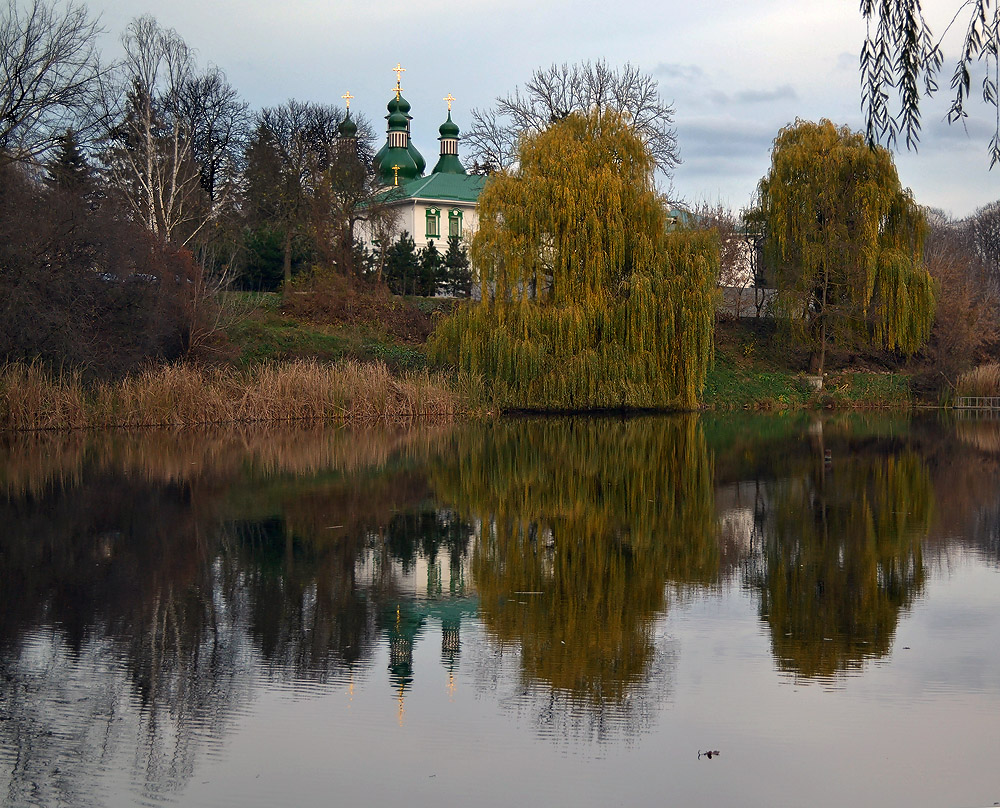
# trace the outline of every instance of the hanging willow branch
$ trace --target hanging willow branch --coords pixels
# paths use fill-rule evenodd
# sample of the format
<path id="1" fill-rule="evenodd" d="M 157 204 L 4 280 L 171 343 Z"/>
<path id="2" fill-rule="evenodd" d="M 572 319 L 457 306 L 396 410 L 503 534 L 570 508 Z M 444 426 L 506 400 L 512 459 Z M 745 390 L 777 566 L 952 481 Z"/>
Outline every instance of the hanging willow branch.
<path id="1" fill-rule="evenodd" d="M 482 301 L 443 322 L 432 339 L 431 350 L 438 358 L 456 364 L 463 371 L 485 377 L 500 406 L 552 409 L 623 407 L 695 408 L 712 352 L 713 298 L 718 269 L 718 244 L 714 232 L 667 233 L 666 207 L 653 186 L 654 160 L 641 140 L 617 113 L 596 111 L 588 115 L 573 114 L 521 142 L 517 171 L 500 172 L 490 178 L 480 198 L 480 222 L 470 253 L 480 275 Z"/>
<path id="2" fill-rule="evenodd" d="M 933 280 L 921 261 L 926 220 L 907 189 L 902 189 L 890 152 L 880 147 L 869 148 L 863 136 L 825 120 L 815 123 L 800 120 L 780 131 L 774 145 L 771 170 L 759 185 L 761 212 L 768 233 L 764 255 L 776 275 L 780 304 L 794 331 L 811 343 L 819 357 L 820 374 L 827 338 L 839 341 L 860 337 L 871 345 L 912 354 L 928 340 L 935 306 Z"/>

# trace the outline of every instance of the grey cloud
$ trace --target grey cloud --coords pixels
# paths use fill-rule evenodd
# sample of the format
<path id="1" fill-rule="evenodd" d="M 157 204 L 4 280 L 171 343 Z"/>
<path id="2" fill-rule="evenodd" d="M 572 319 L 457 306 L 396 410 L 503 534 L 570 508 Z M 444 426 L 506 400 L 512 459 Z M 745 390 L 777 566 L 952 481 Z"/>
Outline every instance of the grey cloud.
<path id="1" fill-rule="evenodd" d="M 787 84 L 778 87 L 772 90 L 749 90 L 737 92 L 734 97 L 737 102 L 748 104 L 767 103 L 779 100 L 798 100 L 797 94 L 792 86 Z"/>
<path id="2" fill-rule="evenodd" d="M 704 72 L 699 66 L 687 64 L 665 63 L 660 62 L 653 70 L 653 75 L 660 78 L 685 82 L 691 82 L 703 80 L 706 77 Z"/>
<path id="3" fill-rule="evenodd" d="M 850 52 L 841 52 L 837 57 L 836 64 L 837 70 L 844 70 L 857 71 L 859 68 L 859 54 Z"/>
<path id="4" fill-rule="evenodd" d="M 772 141 L 780 126 L 771 127 L 767 126 L 749 125 L 729 119 L 718 118 L 686 123 L 682 122 L 678 123 L 678 135 L 681 147 L 686 157 L 691 157 L 704 155 L 713 159 L 743 156 L 754 158 L 769 154 Z"/>
<path id="5" fill-rule="evenodd" d="M 749 105 L 770 103 L 783 100 L 798 101 L 798 96 L 795 90 L 791 85 L 786 84 L 770 90 L 746 90 L 738 91 L 732 94 L 727 94 L 720 91 L 714 91 L 708 94 L 709 100 L 714 104 L 719 106 L 735 104 Z"/>

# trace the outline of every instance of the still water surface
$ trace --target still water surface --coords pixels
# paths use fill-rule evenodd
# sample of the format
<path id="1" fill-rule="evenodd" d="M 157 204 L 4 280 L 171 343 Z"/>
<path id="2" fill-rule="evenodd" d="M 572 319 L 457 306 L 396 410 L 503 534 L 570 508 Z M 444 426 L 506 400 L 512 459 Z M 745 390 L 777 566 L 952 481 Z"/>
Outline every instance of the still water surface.
<path id="1" fill-rule="evenodd" d="M 461 800 L 483 805 L 991 806 L 1000 795 L 1000 421 L 799 416 L 529 420 L 405 430 L 287 430 L 0 437 L 0 802 L 14 806 L 441 804 Z"/>

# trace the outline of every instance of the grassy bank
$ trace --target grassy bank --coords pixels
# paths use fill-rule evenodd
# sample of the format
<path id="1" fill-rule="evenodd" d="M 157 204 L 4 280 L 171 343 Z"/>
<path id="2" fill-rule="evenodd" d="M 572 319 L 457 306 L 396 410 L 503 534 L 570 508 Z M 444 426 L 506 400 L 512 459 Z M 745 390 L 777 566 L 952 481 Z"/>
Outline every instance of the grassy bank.
<path id="1" fill-rule="evenodd" d="M 722 323 L 716 330 L 716 359 L 707 376 L 702 402 L 705 408 L 713 410 L 778 410 L 812 408 L 858 409 L 865 408 L 907 408 L 914 404 L 908 374 L 871 361 L 859 361 L 856 356 L 831 354 L 829 368 L 822 390 L 816 391 L 809 386 L 806 377 L 809 356 L 803 351 L 789 348 L 774 331 L 773 324 L 766 321 L 745 321 L 737 323 Z"/>
<path id="2" fill-rule="evenodd" d="M 463 395 L 456 391 L 442 375 L 419 370 L 393 375 L 384 363 L 361 363 L 350 359 L 330 364 L 308 359 L 255 365 L 245 368 L 221 367 L 210 368 L 187 364 L 159 366 L 117 381 L 86 384 L 79 373 L 53 373 L 40 366 L 11 363 L 0 367 L 0 430 L 175 426 L 222 423 L 301 421 L 331 421 L 378 422 L 412 418 L 449 419 L 466 412 Z"/>

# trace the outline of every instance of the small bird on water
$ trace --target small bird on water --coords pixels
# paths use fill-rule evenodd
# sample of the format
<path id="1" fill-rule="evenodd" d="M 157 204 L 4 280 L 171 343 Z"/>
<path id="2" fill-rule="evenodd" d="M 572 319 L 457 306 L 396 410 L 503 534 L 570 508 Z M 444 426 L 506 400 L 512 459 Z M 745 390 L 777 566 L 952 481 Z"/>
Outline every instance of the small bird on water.
<path id="1" fill-rule="evenodd" d="M 721 754 L 719 750 L 711 750 L 703 752 L 699 749 L 698 756 L 699 760 L 703 755 L 710 759 Z"/>

